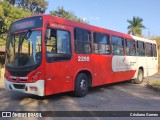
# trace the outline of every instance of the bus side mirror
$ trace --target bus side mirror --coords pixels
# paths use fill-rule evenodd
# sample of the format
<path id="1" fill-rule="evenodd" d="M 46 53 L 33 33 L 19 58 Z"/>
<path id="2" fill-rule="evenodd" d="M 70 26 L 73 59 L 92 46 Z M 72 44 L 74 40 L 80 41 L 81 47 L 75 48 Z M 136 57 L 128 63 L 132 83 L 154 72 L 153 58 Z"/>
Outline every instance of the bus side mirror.
<path id="1" fill-rule="evenodd" d="M 51 29 L 47 28 L 46 31 L 46 40 L 50 40 L 51 33 Z"/>

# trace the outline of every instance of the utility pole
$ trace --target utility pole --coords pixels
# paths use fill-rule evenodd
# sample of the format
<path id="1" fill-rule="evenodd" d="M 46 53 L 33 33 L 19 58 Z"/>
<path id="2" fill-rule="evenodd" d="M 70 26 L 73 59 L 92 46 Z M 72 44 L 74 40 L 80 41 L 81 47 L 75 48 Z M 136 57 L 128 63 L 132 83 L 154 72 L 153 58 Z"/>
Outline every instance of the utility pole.
<path id="1" fill-rule="evenodd" d="M 148 37 L 150 40 L 150 30 L 148 30 Z"/>
<path id="2" fill-rule="evenodd" d="M 150 39 L 150 28 L 146 28 L 148 29 L 148 39 Z"/>

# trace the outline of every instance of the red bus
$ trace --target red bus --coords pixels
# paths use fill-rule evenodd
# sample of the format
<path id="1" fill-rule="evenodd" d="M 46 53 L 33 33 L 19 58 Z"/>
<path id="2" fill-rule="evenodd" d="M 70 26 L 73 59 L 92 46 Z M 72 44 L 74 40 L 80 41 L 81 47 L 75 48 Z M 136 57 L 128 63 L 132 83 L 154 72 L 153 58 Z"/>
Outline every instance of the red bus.
<path id="1" fill-rule="evenodd" d="M 75 95 L 81 97 L 87 94 L 89 87 L 91 87 L 133 79 L 136 84 L 142 83 L 144 77 L 152 75 L 156 73 L 158 69 L 157 46 L 155 41 L 137 37 L 106 29 L 82 23 L 76 22 L 62 18 L 48 15 L 40 15 L 22 19 L 15 22 L 11 25 L 6 44 L 5 78 L 5 88 L 8 90 L 32 94 L 40 96 L 45 96 L 58 93 L 70 91 L 74 91 Z"/>

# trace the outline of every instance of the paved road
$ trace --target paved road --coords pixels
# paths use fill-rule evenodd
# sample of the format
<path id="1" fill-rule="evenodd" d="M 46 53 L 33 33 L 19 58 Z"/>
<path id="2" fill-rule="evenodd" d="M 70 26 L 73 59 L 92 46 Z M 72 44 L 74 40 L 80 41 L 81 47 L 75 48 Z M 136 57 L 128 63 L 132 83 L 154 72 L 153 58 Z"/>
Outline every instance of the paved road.
<path id="1" fill-rule="evenodd" d="M 119 111 L 151 111 L 160 111 L 160 93 L 150 90 L 144 86 L 147 84 L 147 79 L 141 85 L 137 85 L 127 82 L 120 83 L 98 87 L 90 89 L 90 90 L 87 96 L 83 98 L 79 98 L 75 97 L 70 93 L 66 93 L 55 95 L 49 96 L 44 99 L 42 99 L 39 97 L 32 95 L 6 91 L 2 85 L 0 87 L 0 111 L 66 111 Z M 149 78 L 149 80 L 154 79 L 159 79 L 160 81 L 160 75 L 156 75 L 154 76 Z M 135 118 L 120 118 L 123 120 L 128 120 L 133 119 Z M 144 120 L 150 120 L 151 118 L 144 118 Z M 157 120 L 160 118 L 152 118 L 153 120 Z M 143 120 L 143 118 L 136 118 L 139 120 Z M 111 118 L 109 119 L 115 120 L 115 118 Z M 83 120 L 85 120 L 88 118 L 83 118 Z M 94 119 L 98 119 L 100 118 L 92 118 Z M 63 119 L 64 118 L 57 118 L 59 119 Z M 105 119 L 106 118 L 102 118 L 100 119 Z"/>

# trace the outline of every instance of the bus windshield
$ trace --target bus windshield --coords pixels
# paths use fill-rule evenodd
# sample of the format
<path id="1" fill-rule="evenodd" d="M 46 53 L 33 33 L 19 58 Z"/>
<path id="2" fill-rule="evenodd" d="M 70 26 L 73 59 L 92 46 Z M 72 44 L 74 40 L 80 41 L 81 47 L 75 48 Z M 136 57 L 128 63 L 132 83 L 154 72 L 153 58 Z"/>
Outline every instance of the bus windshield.
<path id="1" fill-rule="evenodd" d="M 32 66 L 37 64 L 40 63 L 41 59 L 41 32 L 40 30 L 36 30 L 34 31 L 28 30 L 28 31 L 15 34 L 10 34 L 7 39 L 6 48 L 6 66 L 12 68 L 22 68 Z"/>

